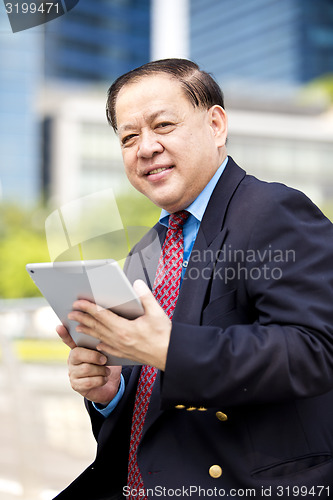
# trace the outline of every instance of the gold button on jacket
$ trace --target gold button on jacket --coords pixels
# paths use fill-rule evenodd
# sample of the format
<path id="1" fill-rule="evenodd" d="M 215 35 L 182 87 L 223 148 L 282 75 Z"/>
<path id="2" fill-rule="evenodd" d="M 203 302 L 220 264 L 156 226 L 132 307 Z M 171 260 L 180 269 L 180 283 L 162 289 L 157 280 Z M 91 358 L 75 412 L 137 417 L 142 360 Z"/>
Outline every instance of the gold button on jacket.
<path id="1" fill-rule="evenodd" d="M 216 416 L 220 421 L 224 421 L 228 420 L 228 416 L 224 413 L 220 411 L 218 411 L 216 412 Z"/>
<path id="2" fill-rule="evenodd" d="M 218 465 L 212 465 L 209 470 L 209 475 L 213 478 L 219 478 L 222 474 L 222 468 Z"/>

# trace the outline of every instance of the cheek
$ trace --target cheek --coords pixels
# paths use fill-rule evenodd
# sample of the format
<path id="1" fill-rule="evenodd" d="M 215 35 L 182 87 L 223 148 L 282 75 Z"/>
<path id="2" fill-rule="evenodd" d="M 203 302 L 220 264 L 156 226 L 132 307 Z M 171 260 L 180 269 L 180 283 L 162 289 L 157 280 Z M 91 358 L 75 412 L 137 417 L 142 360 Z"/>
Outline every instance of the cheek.
<path id="1" fill-rule="evenodd" d="M 135 171 L 135 158 L 136 158 L 135 154 L 130 151 L 127 150 L 122 152 L 123 163 L 124 165 L 125 171 L 128 176 L 133 175 L 133 174 Z"/>

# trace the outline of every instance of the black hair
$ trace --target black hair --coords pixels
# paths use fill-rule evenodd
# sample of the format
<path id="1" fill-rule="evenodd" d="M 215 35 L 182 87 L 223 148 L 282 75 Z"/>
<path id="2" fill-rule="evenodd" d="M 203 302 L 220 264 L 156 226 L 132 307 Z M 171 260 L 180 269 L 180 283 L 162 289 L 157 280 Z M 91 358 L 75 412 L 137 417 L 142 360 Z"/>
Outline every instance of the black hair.
<path id="1" fill-rule="evenodd" d="M 132 70 L 116 79 L 109 89 L 107 95 L 106 113 L 108 122 L 117 133 L 117 125 L 115 109 L 117 97 L 120 91 L 125 85 L 139 81 L 142 77 L 160 73 L 165 73 L 180 82 L 186 96 L 194 107 L 201 107 L 205 109 L 209 109 L 214 105 L 218 105 L 224 108 L 224 99 L 222 91 L 212 76 L 208 73 L 201 70 L 197 64 L 189 60 L 185 59 L 171 58 L 173 59 L 164 59 L 150 62 Z"/>

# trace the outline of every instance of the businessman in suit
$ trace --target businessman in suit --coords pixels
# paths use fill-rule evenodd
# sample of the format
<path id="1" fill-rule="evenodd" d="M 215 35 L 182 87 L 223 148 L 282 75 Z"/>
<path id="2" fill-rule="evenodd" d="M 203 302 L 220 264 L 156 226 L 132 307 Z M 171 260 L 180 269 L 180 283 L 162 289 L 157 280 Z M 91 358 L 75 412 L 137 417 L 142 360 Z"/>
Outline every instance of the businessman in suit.
<path id="1" fill-rule="evenodd" d="M 122 318 L 87 301 L 77 301 L 69 317 L 79 323 L 78 330 L 100 339 L 99 350 L 136 361 L 139 366 L 105 367 L 106 357 L 100 352 L 76 347 L 64 327 L 58 327 L 59 336 L 70 346 L 69 369 L 72 387 L 84 396 L 98 446 L 96 461 L 56 498 L 85 498 L 91 500 L 134 498 L 230 496 L 329 498 L 333 491 L 333 226 L 306 196 L 281 184 L 263 182 L 246 173 L 226 154 L 227 120 L 221 91 L 213 79 L 190 61 L 173 59 L 149 63 L 119 78 L 108 91 L 107 117 L 119 136 L 126 173 L 132 185 L 162 209 L 160 221 L 132 250 L 125 265 L 125 271 L 142 300 L 144 315 L 132 321 Z M 156 298 L 156 274 L 174 213 L 187 214 L 182 223 L 182 265 L 172 318 Z M 137 431 L 134 416 L 139 392 L 141 365 L 156 368 L 134 461 L 139 479 L 133 483 L 130 470 L 133 433 Z"/>

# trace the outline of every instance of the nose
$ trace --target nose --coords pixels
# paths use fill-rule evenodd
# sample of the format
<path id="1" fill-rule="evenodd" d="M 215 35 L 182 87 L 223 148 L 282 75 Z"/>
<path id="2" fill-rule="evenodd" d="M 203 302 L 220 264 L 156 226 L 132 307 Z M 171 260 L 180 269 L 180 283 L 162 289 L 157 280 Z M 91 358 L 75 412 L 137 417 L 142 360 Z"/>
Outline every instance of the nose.
<path id="1" fill-rule="evenodd" d="M 142 132 L 139 143 L 137 154 L 138 158 L 152 158 L 155 154 L 163 152 L 164 148 L 162 144 L 160 143 L 156 134 L 152 131 L 146 131 Z"/>

